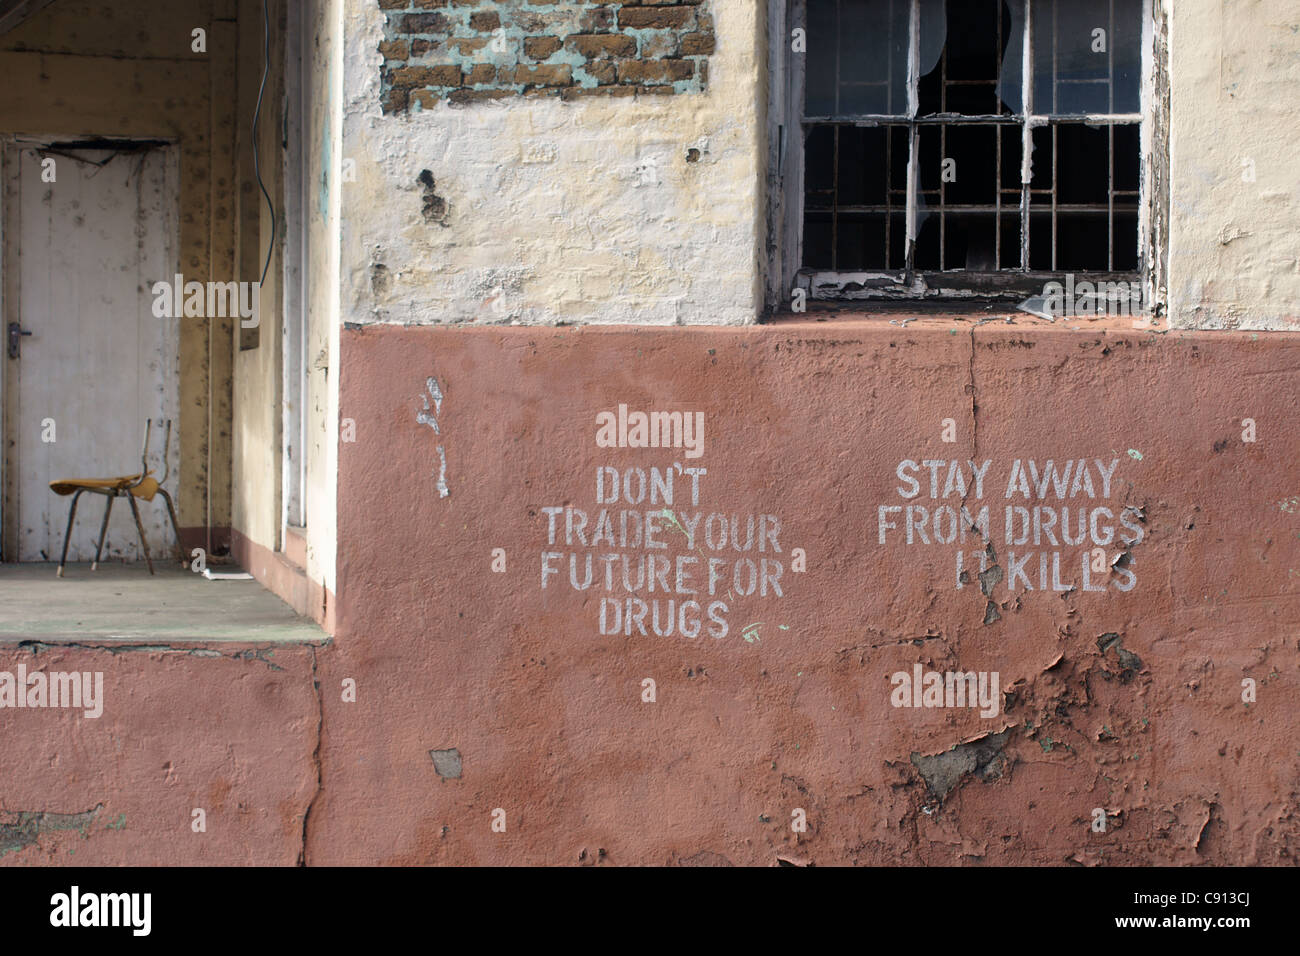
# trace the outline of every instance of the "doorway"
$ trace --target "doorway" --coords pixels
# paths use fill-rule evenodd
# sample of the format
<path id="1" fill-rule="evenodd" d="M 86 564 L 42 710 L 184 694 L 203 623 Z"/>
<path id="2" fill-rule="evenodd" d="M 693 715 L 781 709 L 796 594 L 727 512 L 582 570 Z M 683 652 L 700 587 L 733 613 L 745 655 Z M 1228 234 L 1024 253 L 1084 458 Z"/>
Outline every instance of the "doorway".
<path id="1" fill-rule="evenodd" d="M 145 420 L 172 420 L 168 465 L 173 484 L 179 474 L 178 381 L 179 320 L 154 315 L 154 284 L 175 281 L 178 243 L 179 169 L 176 149 L 166 144 L 94 141 L 33 143 L 11 140 L 3 145 L 2 249 L 0 283 L 6 350 L 0 361 L 0 394 L 3 398 L 3 506 L 0 510 L 0 553 L 6 561 L 57 561 L 62 544 L 70 499 L 53 495 L 48 483 L 61 478 L 109 477 L 138 473 Z M 69 544 L 68 561 L 92 560 L 102 514 L 100 497 L 83 495 Z M 143 557 L 129 508 L 114 508 L 101 560 L 136 560 Z M 153 552 L 170 550 L 173 536 L 164 506 L 142 501 L 140 515 Z M 162 430 L 154 428 L 149 465 L 162 476 Z"/>

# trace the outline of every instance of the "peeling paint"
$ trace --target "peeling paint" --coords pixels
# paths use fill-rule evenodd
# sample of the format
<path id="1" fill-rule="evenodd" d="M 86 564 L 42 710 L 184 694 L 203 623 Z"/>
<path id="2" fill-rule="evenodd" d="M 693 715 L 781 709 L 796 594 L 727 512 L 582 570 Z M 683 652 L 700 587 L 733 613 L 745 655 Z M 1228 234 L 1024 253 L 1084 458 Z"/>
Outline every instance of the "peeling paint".
<path id="1" fill-rule="evenodd" d="M 917 753 L 911 754 L 911 761 L 924 780 L 929 791 L 940 800 L 944 799 L 969 775 L 973 774 L 981 780 L 986 782 L 1002 777 L 1006 763 L 1002 753 L 1010 735 L 1010 729 L 998 733 L 985 735 L 971 742 L 956 745 L 944 753 L 928 756 Z"/>
<path id="2" fill-rule="evenodd" d="M 447 465 L 445 451 L 443 445 L 438 445 L 437 450 L 440 464 L 438 477 L 436 486 L 441 498 L 445 498 L 449 496 L 449 490 L 446 479 Z"/>
<path id="3" fill-rule="evenodd" d="M 440 414 L 443 394 L 436 378 L 431 376 L 426 379 L 427 396 L 421 395 L 425 410 L 417 412 L 416 421 L 431 427 L 435 433 L 441 435 L 440 427 L 436 416 Z M 439 459 L 439 467 L 436 486 L 441 498 L 449 497 L 449 488 L 446 480 L 447 464 L 444 446 L 440 444 L 435 448 Z M 433 399 L 433 415 L 429 414 L 430 409 L 429 398 Z"/>
<path id="4" fill-rule="evenodd" d="M 15 818 L 10 822 L 0 823 L 0 857 L 38 843 L 40 837 L 47 833 L 75 831 L 84 839 L 104 806 L 100 803 L 90 810 L 73 813 L 63 813 L 44 811 L 21 811 L 9 814 Z M 110 828 L 121 829 L 110 824 Z"/>

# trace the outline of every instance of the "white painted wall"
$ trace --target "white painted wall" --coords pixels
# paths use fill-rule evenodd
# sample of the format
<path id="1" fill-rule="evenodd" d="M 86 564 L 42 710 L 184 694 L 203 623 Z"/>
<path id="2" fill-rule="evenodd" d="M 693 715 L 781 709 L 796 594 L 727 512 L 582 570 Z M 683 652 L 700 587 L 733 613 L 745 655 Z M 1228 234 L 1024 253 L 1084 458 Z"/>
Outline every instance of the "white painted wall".
<path id="1" fill-rule="evenodd" d="M 383 14 L 373 0 L 343 0 L 346 8 L 344 156 L 356 162 L 357 182 L 346 184 L 343 202 L 343 319 L 354 322 L 519 324 L 612 323 L 729 325 L 753 322 L 758 315 L 760 238 L 763 215 L 762 123 L 766 100 L 758 0 L 712 0 L 719 49 L 709 60 L 709 88 L 705 94 L 624 98 L 587 97 L 578 102 L 519 97 L 457 109 L 443 103 L 430 110 L 384 117 L 379 107 Z M 438 194 L 451 205 L 447 226 L 424 222 L 417 176 L 429 168 Z M 371 269 L 380 263 L 388 270 L 386 290 L 371 284 Z M 686 163 L 690 148 L 700 149 L 699 162 Z"/>
<path id="2" fill-rule="evenodd" d="M 523 323 L 744 324 L 757 318 L 763 230 L 765 31 L 760 0 L 711 0 L 718 41 L 706 94 L 563 102 L 549 98 L 514 98 L 457 109 L 443 103 L 427 111 L 383 117 L 378 101 L 383 14 L 372 0 L 343 0 L 346 19 L 344 156 L 356 162 L 357 182 L 345 185 L 342 224 L 343 320 L 363 323 Z M 1300 33 L 1294 0 L 1161 0 L 1171 12 L 1171 231 L 1168 285 L 1171 322 L 1187 328 L 1295 329 L 1300 308 L 1300 255 L 1294 218 L 1300 205 L 1300 157 L 1296 149 L 1300 104 Z M 451 210 L 446 227 L 423 221 L 417 175 L 427 167 Z M 1242 181 L 1244 160 L 1253 160 L 1255 182 Z M 690 147 L 704 150 L 698 164 L 684 161 Z M 380 264 L 386 271 L 376 283 L 371 270 Z M 641 172 L 653 160 L 656 176 Z"/>
<path id="3" fill-rule="evenodd" d="M 1300 329 L 1300 178 L 1300 5 L 1291 0 L 1179 0 L 1173 6 L 1171 33 L 1171 231 L 1169 288 L 1171 321 L 1176 326 L 1200 328 Z M 1247 181 L 1253 164 L 1254 182 Z"/>

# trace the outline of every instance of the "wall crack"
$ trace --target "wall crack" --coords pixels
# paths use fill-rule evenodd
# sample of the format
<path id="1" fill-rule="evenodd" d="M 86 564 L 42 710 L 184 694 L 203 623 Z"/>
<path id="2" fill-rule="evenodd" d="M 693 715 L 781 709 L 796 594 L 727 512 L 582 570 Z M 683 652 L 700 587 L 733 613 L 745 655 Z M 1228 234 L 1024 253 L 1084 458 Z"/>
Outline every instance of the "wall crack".
<path id="1" fill-rule="evenodd" d="M 323 717 L 324 709 L 320 683 L 318 678 L 316 649 L 312 646 L 312 682 L 317 704 L 317 719 L 314 748 L 312 754 L 312 760 L 316 773 L 316 786 L 303 815 L 301 835 L 301 842 L 297 865 L 305 867 L 308 842 L 308 831 L 311 814 L 323 789 L 323 777 L 321 759 L 321 744 L 323 733 Z"/>

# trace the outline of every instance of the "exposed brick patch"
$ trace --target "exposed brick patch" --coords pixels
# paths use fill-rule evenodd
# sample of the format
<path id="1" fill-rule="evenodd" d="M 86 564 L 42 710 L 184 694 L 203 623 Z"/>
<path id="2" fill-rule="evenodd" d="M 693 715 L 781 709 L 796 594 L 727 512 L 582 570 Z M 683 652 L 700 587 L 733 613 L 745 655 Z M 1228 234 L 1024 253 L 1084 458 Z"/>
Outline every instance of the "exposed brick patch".
<path id="1" fill-rule="evenodd" d="M 391 75 L 391 84 L 396 87 L 410 88 L 432 86 L 459 86 L 461 81 L 461 71 L 459 66 L 449 64 L 434 66 L 409 66 L 397 68 Z"/>
<path id="2" fill-rule="evenodd" d="M 562 46 L 562 42 L 559 38 L 551 36 L 542 36 L 540 37 L 528 37 L 524 39 L 524 52 L 527 57 L 536 60 L 545 60 Z"/>
<path id="3" fill-rule="evenodd" d="M 695 67 L 694 62 L 689 60 L 621 60 L 616 63 L 618 78 L 621 83 L 634 85 L 643 84 L 660 84 L 693 78 Z"/>
<path id="4" fill-rule="evenodd" d="M 683 55 L 696 56 L 713 54 L 715 47 L 715 38 L 713 33 L 702 33 L 690 33 L 681 37 L 680 50 Z"/>
<path id="5" fill-rule="evenodd" d="M 592 60 L 612 56 L 635 56 L 637 52 L 637 40 L 633 37 L 620 34 L 586 35 L 569 36 L 565 42 L 566 48 L 575 51 L 585 59 Z"/>
<path id="6" fill-rule="evenodd" d="M 526 88 L 538 86 L 553 87 L 568 86 L 572 84 L 572 69 L 568 64 L 552 65 L 531 65 L 521 64 L 515 67 L 513 78 L 513 84 Z"/>
<path id="7" fill-rule="evenodd" d="M 462 80 L 462 85 L 468 87 L 487 85 L 495 82 L 497 75 L 497 69 L 493 64 L 473 64 L 464 74 Z"/>
<path id="8" fill-rule="evenodd" d="M 422 13 L 418 14 L 405 14 L 398 17 L 389 17 L 387 23 L 391 25 L 395 22 L 399 25 L 398 33 L 402 35 L 437 34 L 445 32 L 448 28 L 448 22 L 447 17 L 439 13 Z"/>
<path id="9" fill-rule="evenodd" d="M 461 106 L 520 95 L 573 98 L 594 95 L 678 94 L 700 92 L 707 87 L 708 58 L 717 48 L 709 0 L 461 0 L 375 0 L 385 15 L 384 37 L 378 50 L 383 57 L 381 105 L 385 113 L 428 108 L 442 101 Z"/>
<path id="10" fill-rule="evenodd" d="M 683 5 L 671 6 L 632 6 L 624 5 L 617 12 L 617 23 L 620 28 L 647 29 L 679 29 L 686 25 L 694 16 L 692 8 Z"/>

